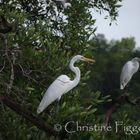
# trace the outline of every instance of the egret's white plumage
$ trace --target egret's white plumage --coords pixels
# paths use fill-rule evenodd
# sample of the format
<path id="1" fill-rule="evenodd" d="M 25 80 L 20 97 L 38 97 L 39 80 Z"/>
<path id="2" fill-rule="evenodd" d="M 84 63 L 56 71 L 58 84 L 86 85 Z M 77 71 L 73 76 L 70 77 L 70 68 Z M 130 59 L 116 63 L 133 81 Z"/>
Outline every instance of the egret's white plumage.
<path id="1" fill-rule="evenodd" d="M 134 58 L 130 61 L 126 62 L 122 69 L 121 75 L 120 78 L 120 89 L 124 89 L 124 88 L 128 83 L 131 79 L 133 75 L 134 74 L 138 71 L 139 65 L 139 61 L 140 59 L 136 57 Z"/>
<path id="2" fill-rule="evenodd" d="M 75 56 L 71 59 L 70 64 L 69 66 L 71 70 L 75 73 L 76 76 L 74 80 L 70 80 L 70 78 L 66 75 L 62 75 L 57 78 L 49 87 L 46 92 L 42 100 L 41 101 L 37 110 L 37 113 L 41 113 L 44 109 L 54 101 L 58 99 L 59 101 L 61 97 L 61 96 L 69 91 L 75 87 L 79 83 L 80 79 L 80 69 L 78 67 L 74 67 L 74 63 L 78 60 L 81 60 L 89 62 L 95 62 L 95 60 L 89 59 L 84 57 L 80 55 L 77 55 Z"/>
<path id="3" fill-rule="evenodd" d="M 65 10 L 66 8 L 71 7 L 71 3 L 66 2 L 66 0 L 56 0 L 56 2 L 61 2 L 61 3 L 63 6 Z"/>

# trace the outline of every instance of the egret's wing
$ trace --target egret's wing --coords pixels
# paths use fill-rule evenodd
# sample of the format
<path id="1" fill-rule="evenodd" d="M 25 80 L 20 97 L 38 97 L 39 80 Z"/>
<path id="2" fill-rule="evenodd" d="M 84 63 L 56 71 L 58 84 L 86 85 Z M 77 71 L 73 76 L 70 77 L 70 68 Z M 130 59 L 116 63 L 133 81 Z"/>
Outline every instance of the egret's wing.
<path id="1" fill-rule="evenodd" d="M 50 85 L 45 94 L 39 105 L 38 110 L 37 108 L 37 113 L 41 113 L 44 109 L 54 101 L 57 99 L 60 99 L 63 94 L 66 93 L 68 88 L 69 88 L 71 81 L 69 77 L 65 75 L 62 75 L 60 76 Z"/>
<path id="2" fill-rule="evenodd" d="M 128 61 L 123 67 L 120 78 L 120 88 L 123 89 L 127 84 L 130 80 L 133 74 L 132 73 L 133 66 L 131 61 Z"/>
<path id="3" fill-rule="evenodd" d="M 139 67 L 139 63 L 137 62 L 133 63 L 132 75 L 133 74 L 134 74 L 138 71 Z"/>

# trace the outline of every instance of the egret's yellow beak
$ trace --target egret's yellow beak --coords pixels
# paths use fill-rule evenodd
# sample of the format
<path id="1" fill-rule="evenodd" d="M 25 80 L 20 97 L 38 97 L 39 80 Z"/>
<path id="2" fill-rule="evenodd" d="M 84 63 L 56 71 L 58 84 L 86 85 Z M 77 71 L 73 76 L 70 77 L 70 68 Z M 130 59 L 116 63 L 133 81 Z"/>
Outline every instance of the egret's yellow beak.
<path id="1" fill-rule="evenodd" d="M 95 63 L 95 60 L 93 59 L 88 58 L 84 57 L 82 57 L 82 60 L 89 63 Z"/>

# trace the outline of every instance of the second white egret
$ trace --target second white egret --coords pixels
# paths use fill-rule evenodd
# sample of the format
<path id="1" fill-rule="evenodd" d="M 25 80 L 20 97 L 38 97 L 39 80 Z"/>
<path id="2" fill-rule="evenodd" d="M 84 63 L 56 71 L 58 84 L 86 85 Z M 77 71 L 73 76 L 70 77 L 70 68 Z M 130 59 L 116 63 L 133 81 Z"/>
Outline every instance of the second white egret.
<path id="1" fill-rule="evenodd" d="M 134 58 L 130 61 L 126 62 L 122 69 L 121 75 L 120 78 L 120 89 L 124 89 L 124 88 L 128 83 L 131 79 L 133 75 L 137 72 L 139 67 L 139 63 L 140 59 L 137 57 Z"/>
<path id="2" fill-rule="evenodd" d="M 74 72 L 76 76 L 74 80 L 70 80 L 70 78 L 66 75 L 60 75 L 49 87 L 44 95 L 44 96 L 40 103 L 38 108 L 37 109 L 37 113 L 41 113 L 44 109 L 54 101 L 56 100 L 60 100 L 61 96 L 66 93 L 72 89 L 77 86 L 80 80 L 80 70 L 79 68 L 74 66 L 74 63 L 79 60 L 85 61 L 88 62 L 92 62 L 92 63 L 96 61 L 92 59 L 90 59 L 80 55 L 75 55 L 77 56 L 74 56 L 71 60 L 69 65 L 70 69 Z"/>

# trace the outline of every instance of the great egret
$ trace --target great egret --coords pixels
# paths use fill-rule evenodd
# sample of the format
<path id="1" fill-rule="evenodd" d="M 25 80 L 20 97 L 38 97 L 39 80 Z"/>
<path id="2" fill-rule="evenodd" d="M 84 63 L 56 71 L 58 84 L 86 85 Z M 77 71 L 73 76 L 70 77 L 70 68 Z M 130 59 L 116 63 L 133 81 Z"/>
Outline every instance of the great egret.
<path id="1" fill-rule="evenodd" d="M 66 75 L 60 75 L 49 87 L 45 93 L 43 98 L 40 103 L 38 109 L 37 107 L 37 111 L 38 115 L 40 113 L 49 105 L 54 101 L 57 99 L 59 101 L 62 95 L 66 93 L 72 89 L 77 86 L 80 80 L 80 70 L 79 68 L 74 66 L 74 63 L 79 60 L 85 61 L 88 62 L 95 62 L 95 60 L 84 57 L 80 55 L 75 55 L 77 56 L 74 56 L 71 60 L 69 65 L 70 69 L 74 72 L 76 76 L 74 80 L 70 80 L 70 78 Z"/>
<path id="2" fill-rule="evenodd" d="M 139 63 L 140 59 L 136 57 L 134 58 L 130 61 L 126 62 L 122 69 L 121 75 L 120 78 L 120 89 L 124 89 L 124 88 L 128 83 L 131 79 L 133 75 L 134 74 L 138 71 L 139 65 Z"/>
<path id="3" fill-rule="evenodd" d="M 61 2 L 62 6 L 63 4 L 64 9 L 69 8 L 67 7 L 71 7 L 71 3 L 66 2 L 66 0 L 54 0 L 57 2 Z"/>

